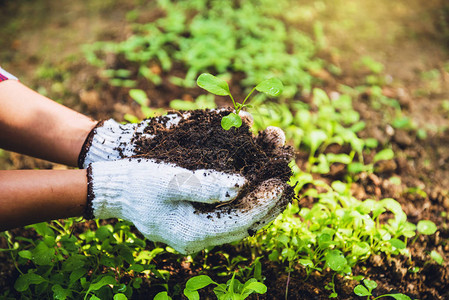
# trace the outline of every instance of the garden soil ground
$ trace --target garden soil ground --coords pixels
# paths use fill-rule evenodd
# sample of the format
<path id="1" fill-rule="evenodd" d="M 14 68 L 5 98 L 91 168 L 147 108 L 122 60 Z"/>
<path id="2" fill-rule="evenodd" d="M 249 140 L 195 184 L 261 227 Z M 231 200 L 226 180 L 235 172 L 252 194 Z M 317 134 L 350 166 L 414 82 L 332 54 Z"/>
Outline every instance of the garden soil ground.
<path id="1" fill-rule="evenodd" d="M 382 93 L 399 100 L 403 110 L 420 128 L 432 129 L 426 139 L 418 139 L 415 130 L 394 130 L 385 123 L 384 112 L 370 108 L 371 94 L 362 95 L 353 103 L 368 125 L 362 135 L 378 138 L 382 143 L 391 143 L 397 155 L 393 161 L 377 163 L 375 174 L 361 175 L 352 187 L 354 196 L 360 199 L 393 197 L 399 201 L 412 223 L 425 218 L 434 221 L 440 229 L 431 237 L 420 237 L 410 246 L 412 258 L 375 256 L 356 268 L 355 275 L 366 275 L 379 284 L 376 294 L 401 292 L 420 299 L 449 299 L 449 222 L 442 212 L 449 212 L 449 132 L 443 128 L 449 126 L 449 112 L 441 109 L 443 101 L 449 98 L 449 73 L 442 67 L 449 59 L 447 30 L 441 20 L 447 17 L 441 9 L 443 1 L 347 1 L 335 1 L 335 7 L 315 16 L 325 24 L 329 48 L 335 46 L 342 51 L 323 51 L 322 56 L 332 60 L 344 70 L 342 76 L 334 77 L 324 71 L 315 75 L 323 78 L 327 92 L 333 92 L 339 84 L 357 85 L 365 72 L 351 63 L 363 55 L 368 55 L 384 63 L 390 82 Z M 56 99 L 64 99 L 64 104 L 98 119 L 113 117 L 121 121 L 124 113 L 139 114 L 137 106 L 126 97 L 126 92 L 106 86 L 99 78 L 95 69 L 72 58 L 79 54 L 79 44 L 96 40 L 121 39 L 130 32 L 125 23 L 125 13 L 129 6 L 125 1 L 116 1 L 112 8 L 99 1 L 54 1 L 41 0 L 18 7 L 11 1 L 0 1 L 0 16 L 5 18 L 3 6 L 15 12 L 7 15 L 8 25 L 0 29 L 2 66 L 19 75 L 26 84 Z M 289 299 L 327 299 L 330 292 L 323 287 L 332 279 L 331 273 L 314 273 L 306 280 L 305 270 L 298 266 L 289 277 L 284 268 L 264 260 L 263 267 L 268 293 L 253 299 L 283 299 L 288 282 Z M 170 283 L 183 285 L 188 278 L 205 270 L 194 268 L 188 261 L 178 261 L 168 255 L 157 260 L 158 268 L 171 271 Z M 166 107 L 170 100 L 178 98 L 192 99 L 202 91 L 196 90 L 184 90 L 170 85 L 167 80 L 160 89 L 150 91 L 152 107 Z M 0 159 L 0 169 L 28 168 L 66 168 L 62 166 L 5 152 Z M 12 286 L 16 272 L 8 256 L 0 252 L 0 290 Z M 355 283 L 336 277 L 336 289 L 341 299 L 360 299 L 352 293 Z M 219 248 L 230 255 L 250 257 L 249 249 L 226 246 Z M 146 282 L 140 292 L 143 298 L 147 299 L 159 291 L 154 282 Z M 442 266 L 430 261 L 428 251 L 433 249 L 444 255 L 446 263 Z M 208 257 L 208 264 L 224 265 L 226 259 L 218 250 Z M 329 182 L 343 177 L 345 171 L 337 166 L 323 179 Z M 435 70 L 442 75 L 433 81 L 424 79 L 423 72 Z M 306 154 L 299 153 L 296 159 L 300 167 L 306 164 Z M 12 234 L 33 237 L 33 232 L 17 229 Z M 302 206 L 312 206 L 313 199 L 305 198 L 300 201 Z M 394 184 L 390 179 L 393 174 L 401 179 L 401 185 Z M 422 269 L 417 275 L 409 271 L 414 265 Z M 210 290 L 203 293 L 204 299 L 214 299 Z M 47 12 L 44 18 L 31 18 L 43 11 Z M 5 240 L 0 240 L 0 247 L 5 247 Z M 156 14 L 145 16 L 150 21 Z M 345 149 L 333 148 L 334 153 Z M 216 272 L 205 272 L 213 277 Z M 342 19 L 348 20 L 344 25 L 340 23 Z"/>

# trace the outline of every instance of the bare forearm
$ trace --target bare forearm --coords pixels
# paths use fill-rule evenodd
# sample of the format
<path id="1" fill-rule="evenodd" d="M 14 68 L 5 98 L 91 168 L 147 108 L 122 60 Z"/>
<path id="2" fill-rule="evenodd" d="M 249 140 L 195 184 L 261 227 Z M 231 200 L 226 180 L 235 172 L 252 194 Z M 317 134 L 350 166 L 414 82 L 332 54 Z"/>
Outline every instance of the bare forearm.
<path id="1" fill-rule="evenodd" d="M 10 171 L 0 171 L 0 231 L 6 230 L 26 225 L 49 220 L 70 217 L 81 216 L 85 209 L 87 198 L 87 183 L 86 170 L 14 170 Z"/>
<path id="2" fill-rule="evenodd" d="M 6 149 L 55 162 L 73 166 L 77 166 L 77 159 L 84 141 L 91 129 L 95 126 L 96 122 L 87 117 L 49 99 L 33 91 L 14 79 L 0 83 L 0 148 Z"/>

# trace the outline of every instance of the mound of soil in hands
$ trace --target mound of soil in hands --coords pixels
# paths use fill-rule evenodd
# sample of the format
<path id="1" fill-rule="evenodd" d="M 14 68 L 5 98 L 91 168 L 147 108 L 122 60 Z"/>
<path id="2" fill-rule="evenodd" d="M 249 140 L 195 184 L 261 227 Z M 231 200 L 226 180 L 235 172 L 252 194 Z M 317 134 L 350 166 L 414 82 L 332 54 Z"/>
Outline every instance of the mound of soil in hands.
<path id="1" fill-rule="evenodd" d="M 175 112 L 159 118 L 152 119 L 142 134 L 137 135 L 133 142 L 136 148 L 136 157 L 144 157 L 175 164 L 179 166 L 190 170 L 209 169 L 230 173 L 243 175 L 248 181 L 232 204 L 237 207 L 251 205 L 240 200 L 263 182 L 269 179 L 279 179 L 284 185 L 284 192 L 279 205 L 286 206 L 294 196 L 294 188 L 287 184 L 293 172 L 288 165 L 294 154 L 293 148 L 289 146 L 282 146 L 278 147 L 270 140 L 265 132 L 260 132 L 257 137 L 252 134 L 249 126 L 245 123 L 239 128 L 232 128 L 226 131 L 221 126 L 221 118 L 229 114 L 231 110 L 226 110 L 197 110 L 180 113 Z M 214 210 L 217 205 L 195 204 L 198 210 L 204 212 Z M 167 122 L 178 118 L 182 117 L 177 125 L 167 128 Z M 222 208 L 225 208 L 232 203 L 229 203 Z"/>

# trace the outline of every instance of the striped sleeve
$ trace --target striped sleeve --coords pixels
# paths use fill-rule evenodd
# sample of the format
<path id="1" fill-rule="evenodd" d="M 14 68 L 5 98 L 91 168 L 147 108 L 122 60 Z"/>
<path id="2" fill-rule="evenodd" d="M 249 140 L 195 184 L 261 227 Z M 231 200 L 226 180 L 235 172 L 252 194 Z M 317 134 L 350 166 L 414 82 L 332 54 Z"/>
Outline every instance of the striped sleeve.
<path id="1" fill-rule="evenodd" d="M 6 71 L 0 67 L 0 82 L 4 81 L 9 79 L 18 80 L 18 78 Z"/>

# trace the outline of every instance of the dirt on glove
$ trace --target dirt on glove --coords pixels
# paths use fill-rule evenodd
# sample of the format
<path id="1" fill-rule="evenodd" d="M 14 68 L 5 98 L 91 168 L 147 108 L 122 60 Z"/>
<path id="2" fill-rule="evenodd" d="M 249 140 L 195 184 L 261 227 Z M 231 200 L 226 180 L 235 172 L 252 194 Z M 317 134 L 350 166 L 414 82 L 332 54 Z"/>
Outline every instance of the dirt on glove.
<path id="1" fill-rule="evenodd" d="M 230 113 L 231 109 L 218 111 L 204 110 L 188 111 L 190 117 L 184 117 L 187 112 L 174 112 L 162 117 L 153 119 L 144 130 L 142 134 L 137 134 L 132 142 L 135 146 L 136 157 L 148 158 L 171 163 L 190 170 L 211 169 L 227 173 L 243 175 L 248 181 L 242 189 L 236 199 L 224 205 L 221 202 L 222 211 L 232 206 L 242 209 L 250 208 L 254 205 L 250 200 L 242 201 L 247 194 L 254 190 L 263 182 L 269 179 L 278 179 L 284 186 L 284 193 L 278 205 L 286 206 L 295 196 L 293 187 L 287 184 L 292 174 L 291 169 L 288 165 L 294 154 L 293 148 L 289 146 L 276 146 L 263 131 L 256 136 L 251 133 L 249 125 L 244 122 L 241 127 L 224 130 L 221 126 L 221 119 Z M 199 212 L 206 212 L 215 211 L 217 205 L 211 205 L 198 203 L 195 207 Z M 178 115 L 182 117 L 177 126 L 167 129 L 166 123 Z M 149 139 L 148 135 L 154 136 Z"/>

